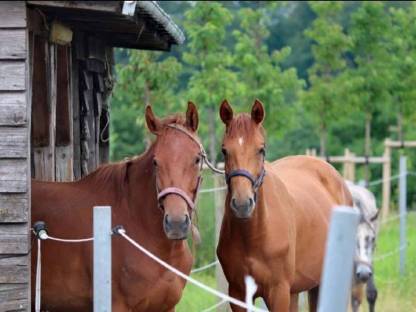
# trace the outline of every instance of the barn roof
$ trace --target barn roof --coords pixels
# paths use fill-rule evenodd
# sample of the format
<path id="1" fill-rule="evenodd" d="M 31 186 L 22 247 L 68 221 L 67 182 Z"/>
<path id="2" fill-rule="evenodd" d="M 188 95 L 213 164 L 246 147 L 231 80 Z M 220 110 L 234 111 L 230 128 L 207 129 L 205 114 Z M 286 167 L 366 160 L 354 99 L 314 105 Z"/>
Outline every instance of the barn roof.
<path id="1" fill-rule="evenodd" d="M 185 39 L 184 34 L 167 13 L 158 5 L 156 1 L 27 1 L 29 6 L 35 7 L 45 13 L 47 19 L 52 20 L 56 19 L 74 29 L 92 33 L 101 38 L 110 46 L 154 50 L 170 50 L 171 46 L 175 44 L 182 44 Z M 133 6 L 134 12 L 130 15 L 123 13 L 123 6 Z"/>

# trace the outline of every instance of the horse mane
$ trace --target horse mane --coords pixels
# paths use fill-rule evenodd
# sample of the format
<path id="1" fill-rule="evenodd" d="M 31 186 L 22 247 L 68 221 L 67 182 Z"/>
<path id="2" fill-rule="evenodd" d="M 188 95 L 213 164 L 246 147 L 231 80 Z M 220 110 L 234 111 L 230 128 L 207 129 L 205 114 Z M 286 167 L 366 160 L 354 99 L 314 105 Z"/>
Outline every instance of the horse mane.
<path id="1" fill-rule="evenodd" d="M 233 119 L 229 124 L 226 129 L 226 133 L 229 137 L 234 138 L 242 136 L 249 137 L 254 133 L 255 129 L 255 125 L 251 118 L 251 116 L 247 113 L 241 113 L 234 117 Z M 261 132 L 262 135 L 265 136 L 265 131 L 262 125 L 261 124 L 258 128 Z"/>
<path id="2" fill-rule="evenodd" d="M 133 162 L 138 162 L 144 159 L 154 147 L 155 139 L 146 149 L 142 154 L 131 157 L 127 157 L 123 160 L 117 162 L 113 162 L 101 165 L 88 175 L 85 177 L 93 177 L 99 181 L 103 183 L 108 183 L 115 180 L 120 183 L 124 180 L 127 172 L 127 167 Z M 181 126 L 186 127 L 186 121 L 185 117 L 181 114 L 174 114 L 159 120 L 164 127 L 170 124 L 176 124 Z"/>

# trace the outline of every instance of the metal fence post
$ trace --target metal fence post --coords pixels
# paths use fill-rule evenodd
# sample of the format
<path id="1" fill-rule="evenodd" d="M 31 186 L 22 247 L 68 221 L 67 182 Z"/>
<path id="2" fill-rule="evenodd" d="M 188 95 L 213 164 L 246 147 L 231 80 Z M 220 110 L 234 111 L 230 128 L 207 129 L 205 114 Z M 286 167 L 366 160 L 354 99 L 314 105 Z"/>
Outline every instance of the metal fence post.
<path id="1" fill-rule="evenodd" d="M 94 256 L 93 265 L 93 301 L 94 312 L 111 312 L 112 301 L 111 290 L 111 206 L 95 206 L 93 210 L 94 224 L 93 228 L 94 236 L 93 252 Z"/>
<path id="2" fill-rule="evenodd" d="M 407 205 L 407 175 L 406 156 L 400 156 L 400 161 L 399 168 L 400 172 L 399 185 L 399 202 L 400 224 L 400 263 L 399 268 L 402 275 L 405 273 L 406 255 L 407 248 L 406 229 Z"/>
<path id="3" fill-rule="evenodd" d="M 359 213 L 354 208 L 343 206 L 339 206 L 334 209 L 332 213 L 330 227 L 328 235 L 322 280 L 320 290 L 319 305 L 318 312 L 343 312 L 347 311 L 352 280 L 353 261 L 356 243 L 356 232 L 359 220 Z"/>

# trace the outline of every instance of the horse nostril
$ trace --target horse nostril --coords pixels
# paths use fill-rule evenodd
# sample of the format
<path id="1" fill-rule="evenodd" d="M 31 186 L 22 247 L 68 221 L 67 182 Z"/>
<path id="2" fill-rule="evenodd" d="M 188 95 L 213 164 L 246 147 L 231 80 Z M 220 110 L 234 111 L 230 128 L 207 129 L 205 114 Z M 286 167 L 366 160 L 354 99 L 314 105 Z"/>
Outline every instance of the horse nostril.
<path id="1" fill-rule="evenodd" d="M 233 207 L 236 208 L 237 208 L 237 205 L 235 197 L 234 199 L 233 197 L 231 202 Z"/>
<path id="2" fill-rule="evenodd" d="M 249 207 L 252 207 L 254 205 L 254 201 L 253 198 L 250 197 L 249 200 Z"/>

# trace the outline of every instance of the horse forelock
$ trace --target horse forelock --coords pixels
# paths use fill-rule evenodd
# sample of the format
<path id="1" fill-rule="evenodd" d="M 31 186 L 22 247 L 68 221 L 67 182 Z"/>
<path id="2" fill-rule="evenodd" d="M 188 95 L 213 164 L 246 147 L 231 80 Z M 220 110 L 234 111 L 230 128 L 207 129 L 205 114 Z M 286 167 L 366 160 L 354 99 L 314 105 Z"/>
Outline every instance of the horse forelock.
<path id="1" fill-rule="evenodd" d="M 225 135 L 231 138 L 235 138 L 243 136 L 246 138 L 251 138 L 255 133 L 258 129 L 260 131 L 262 136 L 265 137 L 265 132 L 263 126 L 257 126 L 252 120 L 250 115 L 246 113 L 241 113 L 234 117 L 233 120 L 228 125 L 226 130 Z"/>

